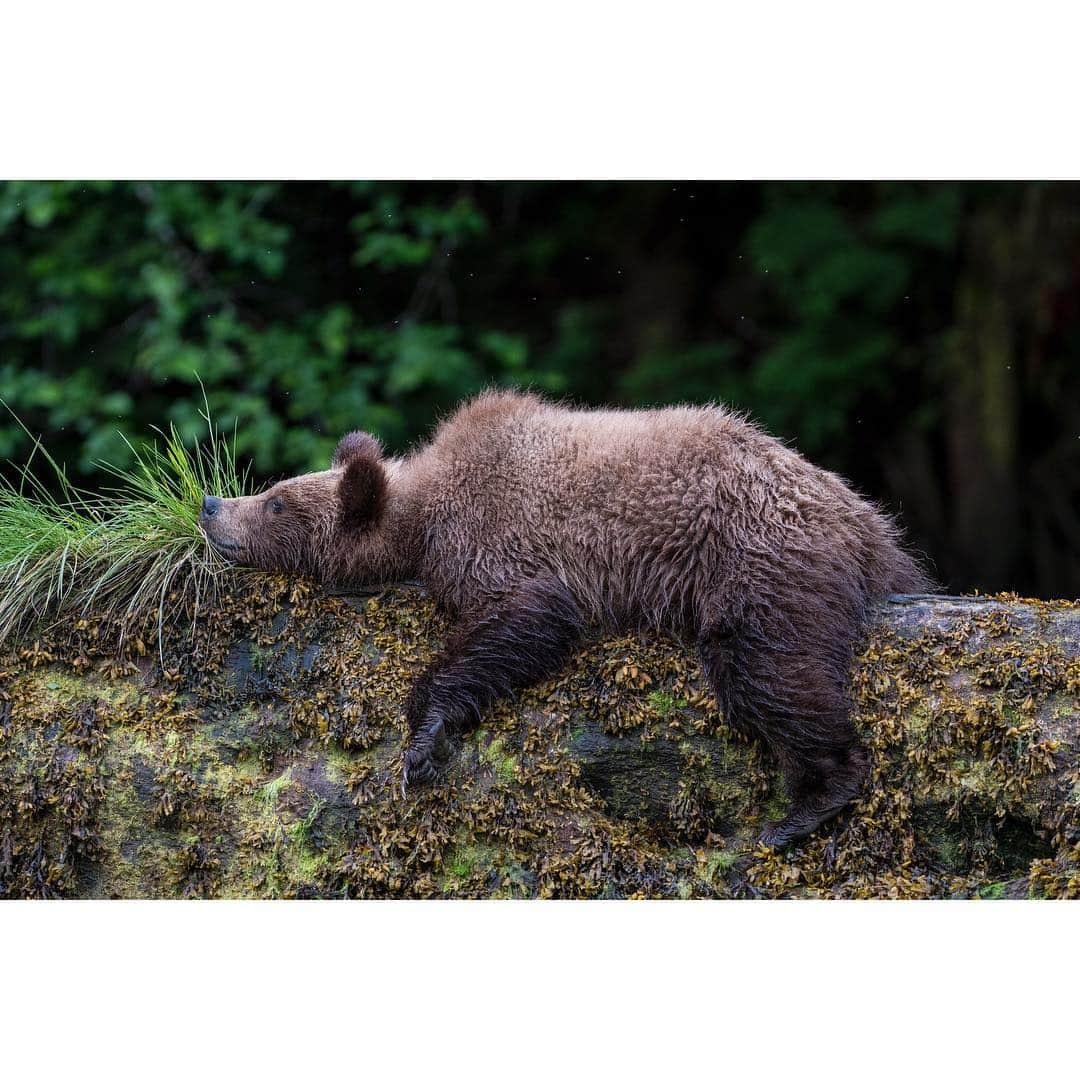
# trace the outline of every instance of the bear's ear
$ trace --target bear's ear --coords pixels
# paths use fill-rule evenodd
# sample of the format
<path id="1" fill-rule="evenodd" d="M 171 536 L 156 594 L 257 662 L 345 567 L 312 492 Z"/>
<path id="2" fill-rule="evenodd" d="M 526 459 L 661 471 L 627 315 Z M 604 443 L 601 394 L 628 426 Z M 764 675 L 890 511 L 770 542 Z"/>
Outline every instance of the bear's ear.
<path id="1" fill-rule="evenodd" d="M 334 452 L 331 461 L 331 468 L 335 469 L 344 467 L 349 461 L 358 456 L 366 456 L 379 460 L 382 455 L 381 447 L 377 439 L 365 432 L 355 431 L 344 436 L 340 441 Z"/>
<path id="2" fill-rule="evenodd" d="M 372 437 L 355 433 L 343 439 L 334 457 L 335 467 L 339 467 L 337 459 L 348 442 L 342 463 L 344 467 L 339 484 L 340 518 L 342 527 L 347 530 L 365 530 L 377 525 L 384 511 L 388 494 L 388 485 L 379 445 Z M 368 442 L 349 443 L 357 435 Z"/>

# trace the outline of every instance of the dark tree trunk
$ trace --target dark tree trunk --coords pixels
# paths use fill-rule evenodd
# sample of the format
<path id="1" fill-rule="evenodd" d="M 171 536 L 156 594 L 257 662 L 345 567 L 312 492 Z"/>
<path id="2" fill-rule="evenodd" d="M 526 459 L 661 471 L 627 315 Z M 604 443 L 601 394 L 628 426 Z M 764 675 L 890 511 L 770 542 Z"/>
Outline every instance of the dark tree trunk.
<path id="1" fill-rule="evenodd" d="M 967 238 L 966 274 L 957 288 L 955 326 L 947 402 L 947 432 L 952 502 L 954 564 L 948 568 L 950 579 L 972 585 L 976 580 L 988 589 L 1003 588 L 1014 579 L 1021 532 L 1017 461 L 1019 438 L 1017 295 L 1021 270 L 1017 263 L 1024 258 L 1016 224 L 1005 219 L 996 207 L 985 210 L 972 219 Z"/>

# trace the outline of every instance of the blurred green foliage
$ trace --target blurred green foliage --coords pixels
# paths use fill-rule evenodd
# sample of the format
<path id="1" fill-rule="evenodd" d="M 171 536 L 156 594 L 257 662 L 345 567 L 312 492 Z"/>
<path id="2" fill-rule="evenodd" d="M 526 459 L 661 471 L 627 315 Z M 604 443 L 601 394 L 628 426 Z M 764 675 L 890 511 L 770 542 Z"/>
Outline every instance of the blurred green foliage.
<path id="1" fill-rule="evenodd" d="M 1019 550 L 1006 570 L 972 564 L 950 510 L 966 466 L 986 449 L 964 426 L 960 384 L 986 427 L 1002 423 L 981 404 L 982 354 L 1008 357 L 1016 456 L 979 484 L 1024 488 L 1025 472 L 1073 464 L 1080 316 L 1069 305 L 1076 290 L 1074 188 L 1060 185 L 854 184 L 8 182 L 0 186 L 0 397 L 65 460 L 80 484 L 100 484 L 94 461 L 127 466 L 131 449 L 171 422 L 192 443 L 203 429 L 203 390 L 217 424 L 237 433 L 237 449 L 261 478 L 324 466 L 340 434 L 357 427 L 373 431 L 400 452 L 459 400 L 489 384 L 530 386 L 587 403 L 643 404 L 723 399 L 897 509 L 952 583 L 1062 591 L 1075 587 L 1063 553 L 1077 525 L 1062 506 L 1043 516 L 1041 556 Z M 977 339 L 970 310 L 957 299 L 966 280 L 984 302 L 1011 313 L 997 352 Z M 30 442 L 15 422 L 0 423 L 0 458 L 24 458 Z M 1006 267 L 1025 266 L 1023 273 L 986 274 L 987 250 Z M 1021 530 L 1029 516 L 1020 504 L 1007 508 Z"/>
<path id="2" fill-rule="evenodd" d="M 468 196 L 410 204 L 402 190 L 358 183 L 322 193 L 307 185 L 168 183 L 43 184 L 11 182 L 0 189 L 0 391 L 13 410 L 48 431 L 50 443 L 86 474 L 100 457 L 122 466 L 130 452 L 121 435 L 136 445 L 150 435 L 150 426 L 172 422 L 193 441 L 202 427 L 200 381 L 218 423 L 238 432 L 238 448 L 265 474 L 322 466 L 340 433 L 358 426 L 377 431 L 395 445 L 420 433 L 439 407 L 523 368 L 525 343 L 513 335 L 420 317 L 424 291 L 439 287 L 438 272 L 428 282 L 422 268 L 450 258 L 457 247 L 485 233 L 487 220 Z M 0 455 L 17 454 L 21 433 L 11 423 L 0 430 Z M 321 243 L 327 229 L 337 231 L 331 246 Z"/>

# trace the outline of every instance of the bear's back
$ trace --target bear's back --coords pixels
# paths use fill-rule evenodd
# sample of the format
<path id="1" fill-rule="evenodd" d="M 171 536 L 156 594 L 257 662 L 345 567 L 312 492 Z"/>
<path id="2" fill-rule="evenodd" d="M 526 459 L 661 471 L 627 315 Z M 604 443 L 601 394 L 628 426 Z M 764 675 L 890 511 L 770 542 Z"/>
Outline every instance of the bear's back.
<path id="1" fill-rule="evenodd" d="M 572 409 L 514 392 L 488 392 L 463 407 L 443 424 L 421 456 L 428 543 L 425 576 L 443 598 L 460 607 L 481 606 L 525 577 L 552 573 L 565 582 L 591 617 L 612 623 L 686 624 L 701 621 L 703 603 L 744 604 L 748 590 L 777 574 L 794 573 L 825 580 L 839 570 L 870 572 L 880 549 L 893 545 L 889 523 L 836 476 L 821 470 L 741 418 L 717 406 L 680 406 L 649 410 Z"/>

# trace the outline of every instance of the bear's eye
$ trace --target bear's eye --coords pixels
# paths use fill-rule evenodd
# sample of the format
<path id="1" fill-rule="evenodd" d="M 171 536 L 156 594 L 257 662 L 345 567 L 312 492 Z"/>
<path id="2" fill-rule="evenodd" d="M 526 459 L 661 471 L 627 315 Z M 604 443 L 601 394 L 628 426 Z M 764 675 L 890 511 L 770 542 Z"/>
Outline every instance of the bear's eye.
<path id="1" fill-rule="evenodd" d="M 282 497 L 275 497 L 270 500 L 268 505 L 271 512 L 275 514 L 281 513 L 284 509 L 284 503 Z"/>

